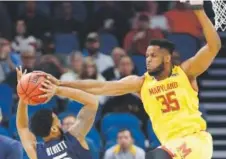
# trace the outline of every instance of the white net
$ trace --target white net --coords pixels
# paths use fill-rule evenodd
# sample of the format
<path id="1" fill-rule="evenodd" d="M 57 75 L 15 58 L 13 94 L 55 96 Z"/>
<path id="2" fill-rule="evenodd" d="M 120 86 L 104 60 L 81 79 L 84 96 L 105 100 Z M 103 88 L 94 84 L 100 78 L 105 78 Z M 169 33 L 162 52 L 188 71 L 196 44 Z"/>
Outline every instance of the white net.
<path id="1" fill-rule="evenodd" d="M 211 0 L 212 2 L 213 9 L 215 14 L 215 26 L 216 30 L 221 29 L 222 31 L 226 30 L 226 2 L 225 2 L 222 0 Z"/>

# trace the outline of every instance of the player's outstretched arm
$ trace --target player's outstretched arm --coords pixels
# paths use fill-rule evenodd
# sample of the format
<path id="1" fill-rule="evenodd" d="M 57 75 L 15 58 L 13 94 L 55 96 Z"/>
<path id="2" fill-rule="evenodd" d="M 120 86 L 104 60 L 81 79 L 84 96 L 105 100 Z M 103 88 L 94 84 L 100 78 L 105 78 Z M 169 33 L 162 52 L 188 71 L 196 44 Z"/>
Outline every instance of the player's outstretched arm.
<path id="1" fill-rule="evenodd" d="M 139 93 L 141 87 L 143 83 L 143 77 L 136 76 L 134 75 L 130 75 L 132 76 L 128 76 L 120 80 L 116 81 L 103 81 L 105 82 L 94 80 L 79 80 L 70 82 L 68 81 L 62 81 L 61 80 L 60 85 L 74 88 L 77 88 L 96 95 L 102 95 L 115 96 L 122 95 L 130 93 Z"/>
<path id="2" fill-rule="evenodd" d="M 219 36 L 213 25 L 207 16 L 203 8 L 199 10 L 195 10 L 194 12 L 196 15 L 203 29 L 204 34 L 207 42 L 207 44 L 199 50 L 195 56 L 182 63 L 181 67 L 182 67 L 188 76 L 188 77 L 195 78 L 201 74 L 208 69 L 215 57 L 219 51 L 221 47 L 221 41 Z"/>
<path id="3" fill-rule="evenodd" d="M 41 71 L 36 71 L 36 73 L 37 73 L 40 75 L 46 76 L 48 80 L 49 80 L 54 84 L 59 86 L 63 86 L 73 88 L 79 89 L 91 94 L 98 95 L 102 95 L 115 96 L 122 95 L 130 93 L 139 93 L 141 87 L 145 78 L 134 75 L 128 76 L 120 80 L 116 81 L 104 81 L 90 80 L 86 80 L 66 81 L 61 81 L 57 79 L 51 75 Z"/>
<path id="4" fill-rule="evenodd" d="M 28 105 L 26 104 L 20 99 L 18 105 L 16 117 L 16 124 L 19 136 L 21 140 L 21 142 L 23 146 L 29 157 L 29 158 L 33 159 L 37 159 L 36 148 L 35 149 L 36 143 L 36 139 L 34 135 L 30 132 L 29 127 L 28 109 Z M 20 80 L 23 75 L 21 66 L 18 70 L 18 68 L 16 69 L 17 73 L 17 77 L 18 81 Z M 25 71 L 24 75 L 26 73 Z"/>

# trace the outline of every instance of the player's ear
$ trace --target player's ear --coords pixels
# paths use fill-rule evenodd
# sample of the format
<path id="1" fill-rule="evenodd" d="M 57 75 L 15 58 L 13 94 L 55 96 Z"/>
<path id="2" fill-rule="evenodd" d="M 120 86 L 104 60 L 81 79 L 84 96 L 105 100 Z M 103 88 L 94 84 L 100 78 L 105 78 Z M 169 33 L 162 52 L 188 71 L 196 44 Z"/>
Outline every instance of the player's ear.
<path id="1" fill-rule="evenodd" d="M 164 56 L 164 60 L 166 63 L 170 63 L 171 61 L 171 55 L 168 54 Z"/>
<path id="2" fill-rule="evenodd" d="M 54 133 L 58 132 L 58 130 L 57 126 L 52 126 L 51 128 L 51 132 L 55 132 Z"/>

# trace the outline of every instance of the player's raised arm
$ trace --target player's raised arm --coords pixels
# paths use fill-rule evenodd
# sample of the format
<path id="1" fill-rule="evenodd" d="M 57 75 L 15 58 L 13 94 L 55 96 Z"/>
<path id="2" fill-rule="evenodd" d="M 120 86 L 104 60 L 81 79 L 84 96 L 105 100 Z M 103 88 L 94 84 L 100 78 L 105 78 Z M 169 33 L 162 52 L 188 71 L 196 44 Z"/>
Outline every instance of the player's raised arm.
<path id="1" fill-rule="evenodd" d="M 93 125 L 98 107 L 98 101 L 97 97 L 89 93 L 84 92 L 84 91 L 72 88 L 60 86 L 57 86 L 53 84 L 47 80 L 45 83 L 43 83 L 44 88 L 41 88 L 42 91 L 46 92 L 46 95 L 40 96 L 42 97 L 46 97 L 51 96 L 55 94 L 56 95 L 66 97 L 76 101 L 84 105 L 84 106 L 80 111 L 78 115 L 75 123 L 69 130 L 70 133 L 77 138 L 80 142 L 84 142 L 87 134 L 90 130 Z"/>
<path id="2" fill-rule="evenodd" d="M 211 64 L 215 57 L 219 51 L 221 47 L 221 41 L 216 30 L 215 29 L 213 25 L 207 16 L 204 10 L 205 9 L 196 9 L 198 10 L 194 10 L 194 12 L 196 15 L 203 29 L 203 30 L 207 44 L 199 50 L 195 56 L 189 59 L 183 63 L 182 64 L 181 66 L 189 77 L 194 78 L 195 78 L 204 72 Z"/>
<path id="3" fill-rule="evenodd" d="M 35 159 L 37 158 L 36 149 L 36 139 L 34 135 L 30 132 L 29 128 L 28 119 L 28 115 L 27 110 L 28 112 L 28 106 L 21 100 L 19 100 L 18 109 L 17 107 L 16 124 L 17 128 L 20 139 L 23 146 L 29 157 L 30 158 Z"/>
<path id="4" fill-rule="evenodd" d="M 20 98 L 17 110 L 16 120 L 16 124 L 19 136 L 21 140 L 23 146 L 29 157 L 29 158 L 34 159 L 38 158 L 37 157 L 36 150 L 35 151 L 36 143 L 36 139 L 32 133 L 30 132 L 29 127 L 28 108 L 27 104 L 25 104 Z M 20 68 L 21 69 L 17 69 L 17 74 L 18 82 L 22 76 L 22 69 Z"/>

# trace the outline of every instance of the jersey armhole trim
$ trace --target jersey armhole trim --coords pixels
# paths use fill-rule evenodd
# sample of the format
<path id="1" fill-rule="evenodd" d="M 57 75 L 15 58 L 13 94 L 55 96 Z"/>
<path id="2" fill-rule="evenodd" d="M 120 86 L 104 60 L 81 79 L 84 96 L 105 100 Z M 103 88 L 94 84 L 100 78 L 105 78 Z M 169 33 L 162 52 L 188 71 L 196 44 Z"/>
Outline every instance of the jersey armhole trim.
<path id="1" fill-rule="evenodd" d="M 159 148 L 165 151 L 173 158 L 176 156 L 169 150 L 169 149 L 164 146 L 160 146 Z"/>
<path id="2" fill-rule="evenodd" d="M 178 66 L 182 72 L 186 77 L 189 82 L 192 89 L 195 94 L 198 94 L 198 91 L 194 89 L 188 76 L 185 72 L 181 66 L 181 65 Z M 197 80 L 196 81 L 197 83 Z M 198 87 L 198 89 L 199 89 L 199 88 Z"/>

